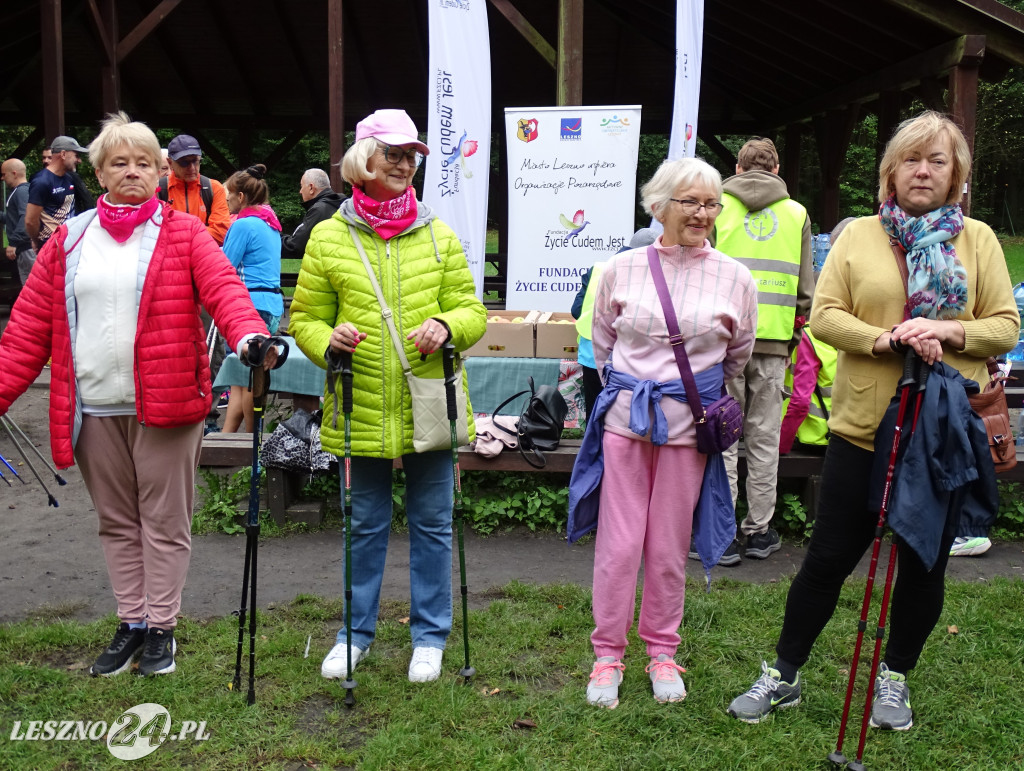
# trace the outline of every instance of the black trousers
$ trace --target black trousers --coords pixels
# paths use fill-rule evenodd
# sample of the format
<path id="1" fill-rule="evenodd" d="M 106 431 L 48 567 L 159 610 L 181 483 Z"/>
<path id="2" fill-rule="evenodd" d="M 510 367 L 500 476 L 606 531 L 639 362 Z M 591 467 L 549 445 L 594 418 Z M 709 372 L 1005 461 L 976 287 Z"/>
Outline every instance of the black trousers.
<path id="1" fill-rule="evenodd" d="M 841 587 L 873 542 L 879 512 L 867 510 L 870 476 L 875 454 L 833 435 L 826 451 L 817 515 L 805 559 L 789 591 L 782 631 L 776 649 L 779 658 L 799 668 L 808 660 L 814 642 L 835 611 Z M 944 576 L 954 533 L 948 516 L 937 564 L 928 572 L 913 550 L 900 542 L 888 623 L 890 632 L 883 659 L 891 670 L 905 674 L 915 666 L 928 636 L 939 619 L 944 604 Z M 883 584 L 889 546 L 883 543 L 875 585 Z M 876 625 L 879 605 L 877 600 L 868 615 L 868 637 Z M 851 614 L 848 627 L 853 632 L 860 616 Z"/>
<path id="2" fill-rule="evenodd" d="M 585 365 L 581 365 L 582 375 L 582 383 L 587 421 L 592 411 L 598 395 L 602 389 L 600 377 L 596 369 Z"/>

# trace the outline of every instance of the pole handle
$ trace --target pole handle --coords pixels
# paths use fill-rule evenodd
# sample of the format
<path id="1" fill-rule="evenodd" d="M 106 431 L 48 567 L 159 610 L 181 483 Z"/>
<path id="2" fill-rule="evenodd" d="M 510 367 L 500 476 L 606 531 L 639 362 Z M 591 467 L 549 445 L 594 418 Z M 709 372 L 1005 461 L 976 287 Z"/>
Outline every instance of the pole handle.
<path id="1" fill-rule="evenodd" d="M 458 412 L 455 389 L 456 385 L 455 366 L 455 348 L 453 344 L 449 342 L 442 345 L 442 358 L 444 375 L 447 410 L 447 416 L 450 421 L 454 421 L 458 419 Z"/>
<path id="2" fill-rule="evenodd" d="M 342 352 L 339 354 L 342 383 L 342 390 L 343 412 L 346 414 L 351 414 L 353 410 L 353 385 L 352 356 L 352 352 Z"/>

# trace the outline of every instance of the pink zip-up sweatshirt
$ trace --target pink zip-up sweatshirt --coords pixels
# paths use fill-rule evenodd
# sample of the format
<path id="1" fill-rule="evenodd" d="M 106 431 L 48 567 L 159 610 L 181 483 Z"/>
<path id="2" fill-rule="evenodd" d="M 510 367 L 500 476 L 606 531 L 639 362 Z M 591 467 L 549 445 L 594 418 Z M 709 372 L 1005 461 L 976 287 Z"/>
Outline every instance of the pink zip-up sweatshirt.
<path id="1" fill-rule="evenodd" d="M 742 370 L 753 350 L 757 323 L 757 290 L 749 270 L 739 262 L 712 248 L 707 241 L 703 247 L 662 246 L 660 236 L 654 245 L 659 254 L 689 361 L 695 374 L 722 362 L 726 382 Z M 621 253 L 610 260 L 601 277 L 594 308 L 593 344 L 596 367 L 603 377 L 604 364 L 610 359 L 614 368 L 635 377 L 664 383 L 681 378 L 668 338 L 669 333 L 648 264 L 646 247 Z M 668 444 L 696 446 L 691 409 L 685 402 L 663 397 L 661 403 L 669 428 Z M 631 392 L 622 391 L 605 417 L 605 430 L 633 438 L 641 438 L 628 429 Z"/>

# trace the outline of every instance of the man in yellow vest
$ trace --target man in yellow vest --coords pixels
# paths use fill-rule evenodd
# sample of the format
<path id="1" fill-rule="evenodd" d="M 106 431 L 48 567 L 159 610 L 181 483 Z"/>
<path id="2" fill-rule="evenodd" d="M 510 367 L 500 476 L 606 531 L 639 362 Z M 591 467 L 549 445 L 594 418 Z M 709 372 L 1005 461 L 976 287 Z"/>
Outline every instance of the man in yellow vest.
<path id="1" fill-rule="evenodd" d="M 814 285 L 810 222 L 804 207 L 790 199 L 785 181 L 780 177 L 778 152 L 770 139 L 758 138 L 749 141 L 739 150 L 736 175 L 724 181 L 723 209 L 716 222 L 716 248 L 744 264 L 751 272 L 758 286 L 758 332 L 753 354 L 743 371 L 726 386 L 744 410 L 744 440 L 747 468 L 746 488 L 748 512 L 740 527 L 745 540 L 745 557 L 764 559 L 781 547 L 778 534 L 770 525 L 775 509 L 783 387 L 787 362 L 800 337 L 795 317 L 809 315 Z M 724 453 L 735 503 L 737 496 L 737 446 Z M 718 564 L 733 565 L 740 563 L 740 543 L 735 540 Z"/>

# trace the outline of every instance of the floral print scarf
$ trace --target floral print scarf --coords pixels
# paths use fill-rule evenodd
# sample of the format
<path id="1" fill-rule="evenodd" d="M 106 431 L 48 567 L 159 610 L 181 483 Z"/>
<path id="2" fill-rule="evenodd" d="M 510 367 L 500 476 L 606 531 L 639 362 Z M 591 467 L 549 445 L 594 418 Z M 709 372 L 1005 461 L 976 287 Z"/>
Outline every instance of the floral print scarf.
<path id="1" fill-rule="evenodd" d="M 895 196 L 891 196 L 879 209 L 879 220 L 887 233 L 898 240 L 905 250 L 908 270 L 907 305 L 911 318 L 954 319 L 961 315 L 966 307 L 967 295 L 967 274 L 951 241 L 964 227 L 963 214 L 959 204 L 943 206 L 919 217 L 911 217 L 896 203 Z"/>

